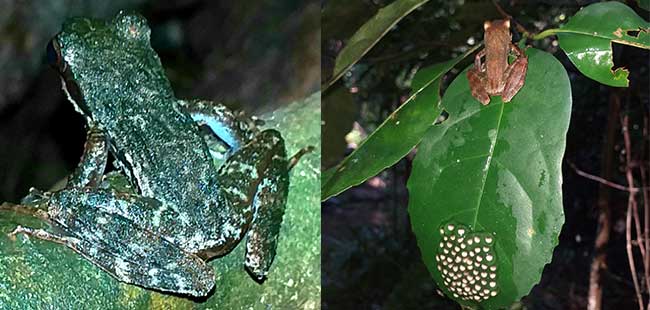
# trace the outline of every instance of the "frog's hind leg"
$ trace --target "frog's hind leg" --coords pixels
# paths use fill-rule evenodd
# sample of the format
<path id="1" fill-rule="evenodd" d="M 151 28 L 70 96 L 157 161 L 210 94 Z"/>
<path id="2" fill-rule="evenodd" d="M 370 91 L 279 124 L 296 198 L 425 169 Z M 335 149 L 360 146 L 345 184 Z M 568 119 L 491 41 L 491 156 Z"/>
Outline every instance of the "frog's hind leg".
<path id="1" fill-rule="evenodd" d="M 278 132 L 274 130 L 265 130 L 258 135 L 249 143 L 233 154 L 219 169 L 219 181 L 218 194 L 223 204 L 221 211 L 229 209 L 227 213 L 233 214 L 220 229 L 221 233 L 217 234 L 229 241 L 213 249 L 202 249 L 198 254 L 205 259 L 225 253 L 230 250 L 244 233 L 248 233 L 245 267 L 259 281 L 263 280 L 274 258 L 277 241 L 285 206 L 288 189 L 288 163 L 283 140 Z"/>
<path id="2" fill-rule="evenodd" d="M 195 101 L 181 100 L 177 103 L 198 123 L 207 127 L 230 147 L 228 159 L 221 166 L 218 173 L 219 181 L 218 195 L 224 207 L 214 212 L 238 214 L 219 229 L 223 232 L 218 235 L 228 241 L 210 249 L 200 249 L 197 254 L 206 259 L 223 254 L 231 249 L 242 234 L 248 232 L 245 267 L 259 281 L 264 279 L 274 258 L 288 191 L 288 171 L 309 148 L 298 153 L 290 164 L 286 157 L 284 142 L 279 132 L 272 130 L 258 131 L 255 121 L 234 113 L 223 106 L 209 101 Z"/>
<path id="3" fill-rule="evenodd" d="M 74 239 L 68 236 L 54 234 L 43 229 L 36 229 L 23 226 L 19 225 L 7 235 L 13 239 L 16 235 L 21 234 L 29 235 L 39 239 L 45 240 L 65 245 L 73 249 L 74 249 L 76 243 Z"/>
<path id="4" fill-rule="evenodd" d="M 528 60 L 524 53 L 520 48 L 515 45 L 511 43 L 510 46 L 510 50 L 517 56 L 512 64 L 509 65 L 504 73 L 506 77 L 506 83 L 503 90 L 502 95 L 503 102 L 510 102 L 514 96 L 518 93 L 521 88 L 523 87 L 527 70 Z"/>
<path id="5" fill-rule="evenodd" d="M 258 281 L 263 281 L 266 277 L 275 256 L 278 239 L 287 199 L 289 183 L 288 169 L 289 163 L 284 155 L 284 146 L 282 146 L 282 155 L 274 155 L 272 161 L 266 168 L 263 173 L 263 178 L 257 188 L 256 194 L 253 200 L 254 215 L 252 224 L 247 236 L 245 260 L 245 266 L 248 272 Z"/>
<path id="6" fill-rule="evenodd" d="M 527 69 L 528 60 L 525 56 L 520 58 L 516 58 L 514 62 L 508 67 L 508 71 L 506 72 L 507 78 L 506 83 L 503 90 L 502 95 L 503 102 L 510 102 L 523 86 L 525 81 L 525 77 Z"/>
<path id="7" fill-rule="evenodd" d="M 144 229 L 132 220 L 112 211 L 117 206 L 136 202 L 128 199 L 122 199 L 107 191 L 86 192 L 86 196 L 80 198 L 80 190 L 72 189 L 55 193 L 52 198 L 50 216 L 53 223 L 63 233 L 59 235 L 42 230 L 20 227 L 13 233 L 24 233 L 34 237 L 59 243 L 67 246 L 122 282 L 162 291 L 194 296 L 206 296 L 214 287 L 214 272 L 202 259 L 195 255 L 184 251 L 157 233 Z M 103 202 L 110 196 L 120 200 L 104 206 Z M 92 202 L 102 202 L 100 206 L 89 204 Z"/>
<path id="8" fill-rule="evenodd" d="M 292 169 L 303 155 L 313 151 L 313 145 L 301 149 L 287 161 L 283 153 L 274 155 L 272 161 L 264 171 L 264 177 L 257 189 L 253 202 L 255 212 L 252 225 L 249 232 L 246 247 L 245 268 L 259 281 L 263 281 L 266 277 L 275 255 L 282 219 L 285 209 L 289 183 L 288 170 Z M 280 149 L 284 150 L 283 144 Z"/>
<path id="9" fill-rule="evenodd" d="M 488 94 L 487 90 L 484 85 L 486 84 L 485 74 L 476 69 L 476 64 L 475 67 L 467 71 L 467 77 L 469 84 L 472 96 L 478 100 L 484 105 L 488 105 L 490 101 L 490 97 Z"/>

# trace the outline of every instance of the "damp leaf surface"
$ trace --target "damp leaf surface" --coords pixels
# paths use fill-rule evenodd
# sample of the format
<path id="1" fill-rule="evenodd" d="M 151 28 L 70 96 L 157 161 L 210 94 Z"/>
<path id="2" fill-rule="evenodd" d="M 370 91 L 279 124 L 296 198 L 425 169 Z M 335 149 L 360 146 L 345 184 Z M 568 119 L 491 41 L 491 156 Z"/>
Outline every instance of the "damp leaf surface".
<path id="1" fill-rule="evenodd" d="M 620 2 L 604 2 L 590 5 L 584 8 L 577 13 L 557 32 L 559 44 L 574 65 L 586 76 L 603 84 L 616 87 L 627 87 L 629 83 L 627 70 L 623 68 L 614 68 L 612 46 L 612 42 L 633 46 L 650 50 L 650 24 L 635 13 L 631 8 Z"/>
<path id="2" fill-rule="evenodd" d="M 359 147 L 339 164 L 323 173 L 321 192 L 321 199 L 325 200 L 351 187 L 359 184 L 397 162 L 409 152 L 421 139 L 429 127 L 433 124 L 440 114 L 440 79 L 461 60 L 477 49 L 478 45 L 457 58 L 419 70 L 413 78 L 411 96 L 380 125 Z"/>
<path id="3" fill-rule="evenodd" d="M 529 57 L 529 66 L 524 86 L 511 102 L 504 104 L 499 96 L 494 96 L 488 106 L 482 106 L 471 94 L 465 71 L 458 75 L 443 95 L 442 106 L 450 115 L 445 121 L 432 127 L 424 137 L 419 147 L 408 184 L 409 194 L 409 212 L 413 229 L 426 266 L 443 293 L 469 308 L 499 309 L 508 306 L 528 293 L 539 280 L 544 266 L 550 262 L 564 220 L 561 189 L 562 180 L 561 169 L 571 111 L 571 91 L 567 73 L 561 64 L 549 53 L 530 48 L 525 52 Z"/>

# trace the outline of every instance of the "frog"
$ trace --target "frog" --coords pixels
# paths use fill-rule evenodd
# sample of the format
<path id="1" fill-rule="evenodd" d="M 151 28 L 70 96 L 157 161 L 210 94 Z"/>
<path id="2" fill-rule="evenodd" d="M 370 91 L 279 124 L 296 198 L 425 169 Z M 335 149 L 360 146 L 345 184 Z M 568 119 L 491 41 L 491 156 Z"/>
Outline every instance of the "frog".
<path id="1" fill-rule="evenodd" d="M 63 189 L 46 193 L 32 189 L 20 204 L 11 208 L 40 217 L 50 224 L 50 228 L 17 227 L 9 234 L 13 237 L 22 234 L 65 245 L 121 282 L 163 292 L 193 297 L 205 297 L 215 289 L 215 273 L 208 260 L 226 255 L 245 238 L 244 268 L 256 282 L 264 283 L 275 256 L 289 185 L 289 171 L 310 148 L 303 149 L 291 158 L 287 157 L 282 135 L 274 129 L 260 129 L 256 121 L 213 101 L 176 99 L 160 59 L 150 44 L 150 29 L 145 18 L 137 13 L 121 11 L 111 20 L 77 17 L 66 20 L 60 32 L 48 43 L 47 52 L 49 63 L 58 70 L 67 99 L 86 121 L 87 135 L 81 160 Z M 210 143 L 218 140 L 226 150 L 223 160 L 217 166 Z M 105 173 L 110 153 L 117 171 Z"/>
<path id="2" fill-rule="evenodd" d="M 494 20 L 484 22 L 484 34 L 485 48 L 480 51 L 475 55 L 474 66 L 467 71 L 467 76 L 472 96 L 478 100 L 481 104 L 486 105 L 490 104 L 490 96 L 501 96 L 504 103 L 510 102 L 524 85 L 528 62 L 527 57 L 521 49 L 512 43 L 512 37 L 510 31 L 510 20 Z M 515 55 L 514 61 L 509 64 L 508 59 L 511 52 Z M 485 57 L 485 62 L 481 62 L 481 57 Z"/>

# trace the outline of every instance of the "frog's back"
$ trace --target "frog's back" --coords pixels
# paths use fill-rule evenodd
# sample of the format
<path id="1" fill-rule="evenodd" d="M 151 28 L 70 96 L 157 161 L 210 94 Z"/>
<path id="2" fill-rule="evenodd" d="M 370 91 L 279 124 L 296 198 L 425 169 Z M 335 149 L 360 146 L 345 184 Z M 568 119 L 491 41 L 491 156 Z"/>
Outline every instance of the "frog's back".
<path id="1" fill-rule="evenodd" d="M 211 196 L 209 191 L 215 187 L 215 169 L 212 163 L 207 147 L 199 133 L 196 126 L 189 116 L 177 108 L 175 101 L 170 101 L 165 98 L 147 98 L 146 100 L 162 99 L 155 107 L 137 104 L 136 106 L 148 107 L 139 111 L 131 108 L 127 117 L 120 117 L 114 122 L 107 123 L 107 130 L 114 146 L 116 155 L 123 165 L 122 170 L 130 172 L 133 179 L 138 184 L 143 195 L 167 201 L 179 205 L 189 206 L 198 201 L 205 203 L 206 197 Z"/>
<path id="2" fill-rule="evenodd" d="M 214 168 L 207 148 L 194 123 L 188 114 L 179 109 L 159 58 L 149 43 L 150 30 L 141 16 L 121 13 L 113 21 L 105 22 L 87 19 L 73 19 L 65 25 L 63 31 L 57 36 L 66 65 L 70 68 L 71 78 L 79 89 L 83 99 L 76 103 L 78 110 L 87 117 L 89 121 L 98 124 L 107 132 L 113 152 L 117 159 L 117 165 L 128 174 L 139 187 L 143 195 L 182 205 L 192 204 L 191 200 L 200 199 L 204 201 L 215 180 Z"/>

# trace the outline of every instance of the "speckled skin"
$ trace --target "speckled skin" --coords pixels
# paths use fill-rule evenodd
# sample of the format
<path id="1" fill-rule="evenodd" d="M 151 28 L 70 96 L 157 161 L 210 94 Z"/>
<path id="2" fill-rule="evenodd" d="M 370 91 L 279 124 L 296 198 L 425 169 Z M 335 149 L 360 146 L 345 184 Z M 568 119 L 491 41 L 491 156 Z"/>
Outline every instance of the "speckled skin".
<path id="1" fill-rule="evenodd" d="M 149 44 L 150 31 L 143 17 L 120 12 L 111 22 L 82 18 L 70 19 L 48 47 L 49 59 L 61 72 L 65 92 L 77 110 L 86 117 L 90 129 L 83 159 L 64 190 L 28 200 L 32 203 L 46 206 L 48 220 L 64 232 L 60 234 L 20 227 L 17 231 L 65 244 L 120 280 L 153 289 L 197 296 L 207 295 L 214 286 L 214 273 L 204 260 L 228 253 L 244 236 L 248 235 L 245 266 L 258 281 L 264 279 L 273 260 L 288 189 L 288 163 L 282 138 L 276 130 L 257 131 L 250 120 L 241 119 L 223 106 L 211 102 L 180 100 L 175 98 L 158 57 Z M 115 163 L 135 187 L 136 192 L 119 189 L 102 179 L 108 149 L 116 157 Z M 200 124 L 206 126 L 229 147 L 226 161 L 219 167 L 215 167 L 208 147 L 199 129 Z"/>

